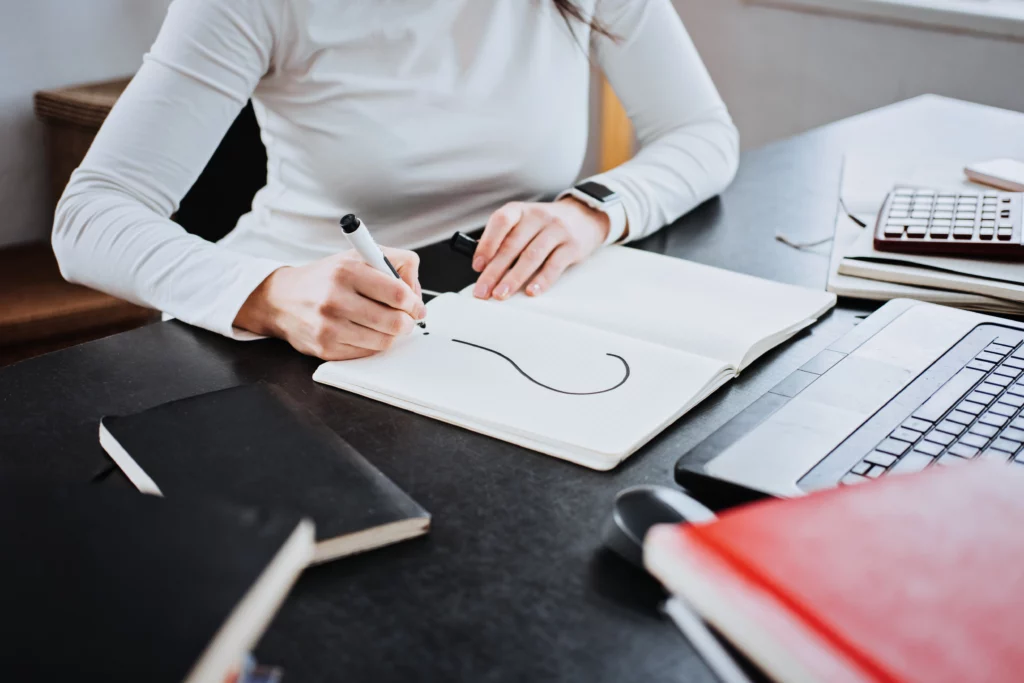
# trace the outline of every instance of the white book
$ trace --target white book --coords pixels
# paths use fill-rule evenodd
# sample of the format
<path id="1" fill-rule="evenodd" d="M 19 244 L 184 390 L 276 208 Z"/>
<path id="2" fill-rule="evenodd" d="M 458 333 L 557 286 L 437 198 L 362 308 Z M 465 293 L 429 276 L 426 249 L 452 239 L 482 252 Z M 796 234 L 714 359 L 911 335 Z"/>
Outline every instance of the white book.
<path id="1" fill-rule="evenodd" d="M 873 244 L 873 234 L 869 230 L 859 236 L 851 248 L 841 260 L 838 270 L 839 274 L 907 285 L 944 289 L 1000 299 L 1020 305 L 1024 303 L 1024 264 L 1016 262 L 883 252 L 876 250 Z"/>
<path id="2" fill-rule="evenodd" d="M 867 300 L 886 301 L 895 298 L 910 298 L 926 302 L 997 314 L 1024 314 L 1024 305 L 1004 299 L 968 292 L 906 284 L 886 279 L 876 279 L 866 274 L 862 276 L 856 273 L 867 273 L 844 259 L 864 233 L 870 234 L 870 229 L 859 226 L 843 212 L 839 210 L 837 219 L 830 263 L 827 290 L 841 296 Z"/>
<path id="3" fill-rule="evenodd" d="M 518 295 L 505 302 L 475 300 L 469 292 L 442 295 L 428 304 L 427 331 L 418 330 L 382 355 L 350 361 L 324 363 L 313 375 L 317 381 L 598 470 L 610 470 L 761 355 L 815 321 L 836 303 L 834 294 L 774 282 L 630 248 L 610 246 L 568 272 L 552 290 L 537 298 Z"/>

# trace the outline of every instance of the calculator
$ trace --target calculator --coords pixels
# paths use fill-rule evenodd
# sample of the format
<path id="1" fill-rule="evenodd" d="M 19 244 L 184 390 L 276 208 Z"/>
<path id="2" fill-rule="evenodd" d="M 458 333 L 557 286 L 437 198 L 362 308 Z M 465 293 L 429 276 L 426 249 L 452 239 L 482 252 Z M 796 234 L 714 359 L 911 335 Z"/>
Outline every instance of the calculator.
<path id="1" fill-rule="evenodd" d="M 1022 193 L 991 191 L 946 191 L 915 187 L 896 187 L 887 197 L 878 218 L 874 235 L 874 248 L 880 251 L 988 258 L 1006 260 L 1024 260 L 1024 228 L 1022 224 Z"/>

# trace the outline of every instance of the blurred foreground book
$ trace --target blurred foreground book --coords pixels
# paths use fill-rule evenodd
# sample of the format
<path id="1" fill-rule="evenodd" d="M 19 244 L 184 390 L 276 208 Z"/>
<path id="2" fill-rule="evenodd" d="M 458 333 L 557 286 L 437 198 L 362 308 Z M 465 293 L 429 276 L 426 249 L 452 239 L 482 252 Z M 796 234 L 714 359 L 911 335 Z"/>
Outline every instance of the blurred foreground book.
<path id="1" fill-rule="evenodd" d="M 794 499 L 758 503 L 726 513 L 717 521 L 702 525 L 654 527 L 645 541 L 645 565 L 672 593 L 681 597 L 769 676 L 777 681 L 919 681 L 932 683 L 1018 681 L 1024 668 L 1024 533 L 1024 466 L 968 462 L 958 467 L 936 467 L 914 475 L 892 477 Z"/>

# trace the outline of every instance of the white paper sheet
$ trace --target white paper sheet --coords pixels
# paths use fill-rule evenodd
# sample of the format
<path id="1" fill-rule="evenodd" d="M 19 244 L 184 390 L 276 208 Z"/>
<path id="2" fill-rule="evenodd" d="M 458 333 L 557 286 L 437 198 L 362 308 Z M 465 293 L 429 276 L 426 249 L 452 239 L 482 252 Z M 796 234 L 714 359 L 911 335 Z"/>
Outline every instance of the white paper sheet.
<path id="1" fill-rule="evenodd" d="M 582 266 L 571 270 L 547 293 L 536 298 L 523 295 L 493 305 L 514 307 L 636 338 L 720 360 L 742 369 L 749 352 L 767 339 L 782 340 L 779 336 L 808 324 L 834 305 L 835 296 L 827 292 L 784 284 L 631 248 L 611 247 L 600 251 Z"/>
<path id="2" fill-rule="evenodd" d="M 418 331 L 384 354 L 365 359 L 323 364 L 314 375 L 315 380 L 600 469 L 612 468 L 734 373 L 724 363 L 627 337 L 456 295 L 443 295 L 428 304 L 428 335 Z"/>

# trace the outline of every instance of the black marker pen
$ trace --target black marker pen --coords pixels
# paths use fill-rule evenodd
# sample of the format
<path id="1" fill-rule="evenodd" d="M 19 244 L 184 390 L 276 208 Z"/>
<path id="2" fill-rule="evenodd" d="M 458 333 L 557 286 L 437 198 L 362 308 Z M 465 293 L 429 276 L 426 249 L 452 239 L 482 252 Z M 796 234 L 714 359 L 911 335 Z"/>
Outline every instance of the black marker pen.
<path id="1" fill-rule="evenodd" d="M 477 240 L 461 232 L 456 232 L 449 241 L 449 245 L 452 250 L 463 255 L 471 257 L 475 254 L 476 249 L 479 244 Z"/>
<path id="2" fill-rule="evenodd" d="M 353 214 L 348 214 L 341 219 L 340 224 L 350 244 L 359 254 L 363 260 L 376 270 L 385 274 L 391 274 L 401 281 L 401 277 L 373 239 L 365 224 Z M 421 321 L 416 323 L 420 328 L 426 329 L 425 323 Z"/>

